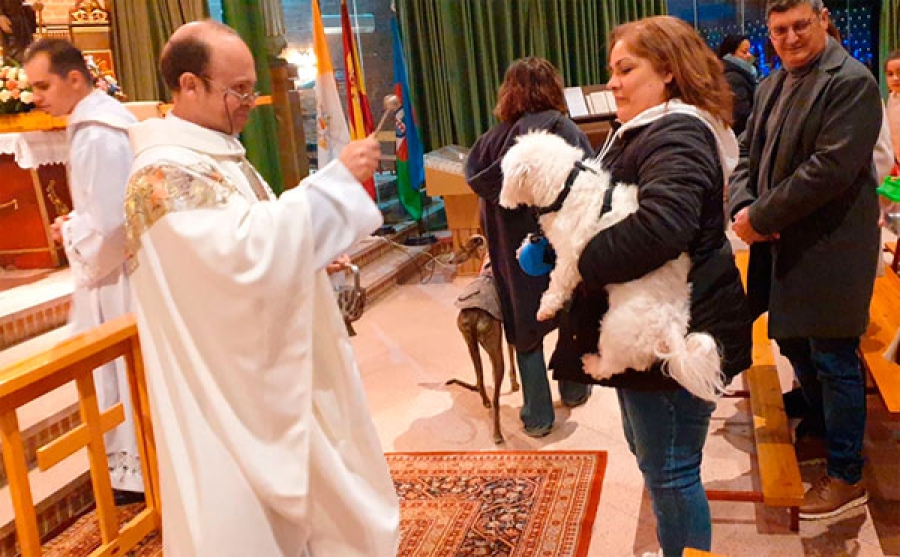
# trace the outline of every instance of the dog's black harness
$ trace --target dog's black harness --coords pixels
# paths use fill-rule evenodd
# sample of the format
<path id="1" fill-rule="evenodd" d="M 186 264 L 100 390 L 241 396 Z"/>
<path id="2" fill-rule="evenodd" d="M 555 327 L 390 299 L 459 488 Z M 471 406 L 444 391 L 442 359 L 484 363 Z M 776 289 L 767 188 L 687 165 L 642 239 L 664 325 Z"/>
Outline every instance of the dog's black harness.
<path id="1" fill-rule="evenodd" d="M 559 211 L 571 191 L 572 186 L 580 171 L 586 171 L 597 175 L 597 172 L 579 160 L 575 162 L 573 168 L 569 173 L 562 189 L 552 204 L 546 207 L 539 208 L 535 208 L 536 217 Z M 612 207 L 612 197 L 616 184 L 612 182 L 604 194 L 603 203 L 601 210 L 600 217 L 611 211 Z M 541 230 L 540 235 L 544 236 Z"/>
<path id="2" fill-rule="evenodd" d="M 543 253 L 542 259 L 547 265 L 554 266 L 556 257 L 552 248 L 546 241 L 544 232 L 540 224 L 539 218 L 544 215 L 559 211 L 570 193 L 574 182 L 580 172 L 585 171 L 597 174 L 595 170 L 589 167 L 579 160 L 575 162 L 573 167 L 567 177 L 562 189 L 552 204 L 542 208 L 538 207 L 534 208 L 534 212 L 538 227 L 538 231 L 530 236 L 530 242 L 535 245 L 544 244 L 546 248 Z M 598 219 L 612 210 L 612 195 L 617 183 L 612 182 L 604 193 L 603 204 Z"/>

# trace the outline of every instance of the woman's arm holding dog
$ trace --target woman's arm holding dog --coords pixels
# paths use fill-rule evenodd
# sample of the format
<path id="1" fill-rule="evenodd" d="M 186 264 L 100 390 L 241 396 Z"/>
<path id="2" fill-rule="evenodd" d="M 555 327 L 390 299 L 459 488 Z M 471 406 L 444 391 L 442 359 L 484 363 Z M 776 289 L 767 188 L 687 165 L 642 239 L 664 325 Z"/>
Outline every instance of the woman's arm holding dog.
<path id="1" fill-rule="evenodd" d="M 670 116 L 651 124 L 633 140 L 640 143 L 627 147 L 623 156 L 629 156 L 629 150 L 637 149 L 636 159 L 639 187 L 639 207 L 637 211 L 616 225 L 599 233 L 588 243 L 579 260 L 579 268 L 585 283 L 591 287 L 628 282 L 643 276 L 689 250 L 700 226 L 701 215 L 706 197 L 722 180 L 715 140 L 711 133 L 701 121 L 691 116 Z"/>

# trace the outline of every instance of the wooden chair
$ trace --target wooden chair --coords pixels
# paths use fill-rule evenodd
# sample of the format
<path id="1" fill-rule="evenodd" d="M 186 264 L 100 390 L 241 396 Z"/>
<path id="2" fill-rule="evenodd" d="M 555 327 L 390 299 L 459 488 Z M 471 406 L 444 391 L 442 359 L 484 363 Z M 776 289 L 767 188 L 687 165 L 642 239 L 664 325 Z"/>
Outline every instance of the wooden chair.
<path id="1" fill-rule="evenodd" d="M 20 551 L 24 557 L 41 556 L 42 550 L 34 503 L 28 477 L 28 468 L 23 440 L 17 417 L 17 408 L 69 382 L 76 382 L 82 424 L 36 450 L 39 470 L 46 470 L 86 446 L 101 536 L 101 545 L 91 556 L 123 555 L 161 525 L 157 465 L 149 401 L 137 329 L 133 317 L 127 315 L 89 331 L 0 371 L 0 441 L 15 514 L 15 523 Z M 125 420 L 122 403 L 100 412 L 93 379 L 93 369 L 123 356 L 127 366 L 136 431 L 145 487 L 146 508 L 119 530 L 103 435 Z"/>

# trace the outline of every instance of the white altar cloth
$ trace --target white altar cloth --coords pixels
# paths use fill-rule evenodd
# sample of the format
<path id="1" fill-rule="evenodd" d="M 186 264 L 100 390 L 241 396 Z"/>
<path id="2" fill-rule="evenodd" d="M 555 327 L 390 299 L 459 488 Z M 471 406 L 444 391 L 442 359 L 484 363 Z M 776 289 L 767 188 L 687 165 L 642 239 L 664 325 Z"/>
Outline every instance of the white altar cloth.
<path id="1" fill-rule="evenodd" d="M 68 143 L 65 130 L 55 130 L 51 131 L 38 131 L 0 134 L 0 154 L 12 154 L 18 166 L 24 169 L 36 168 L 41 165 L 50 164 L 65 163 L 68 155 Z"/>

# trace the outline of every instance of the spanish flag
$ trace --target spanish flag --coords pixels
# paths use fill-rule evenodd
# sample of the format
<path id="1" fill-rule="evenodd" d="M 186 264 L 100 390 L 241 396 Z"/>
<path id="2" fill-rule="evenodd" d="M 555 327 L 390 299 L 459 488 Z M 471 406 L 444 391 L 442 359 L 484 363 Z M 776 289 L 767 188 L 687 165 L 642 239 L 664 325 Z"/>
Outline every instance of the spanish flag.
<path id="1" fill-rule="evenodd" d="M 318 0 L 312 0 L 314 50 L 317 61 L 317 75 L 315 84 L 317 141 L 318 149 L 318 168 L 322 168 L 337 157 L 349 141 L 349 134 L 336 83 L 333 66 L 325 34 Z"/>
<path id="2" fill-rule="evenodd" d="M 354 40 L 352 27 L 350 21 L 346 0 L 341 0 L 341 16 L 343 43 L 345 71 L 345 82 L 348 99 L 348 119 L 351 139 L 355 140 L 365 138 L 374 131 L 374 123 L 366 94 L 364 79 L 357 49 Z M 363 184 L 372 198 L 376 198 L 374 179 L 370 180 Z"/>

